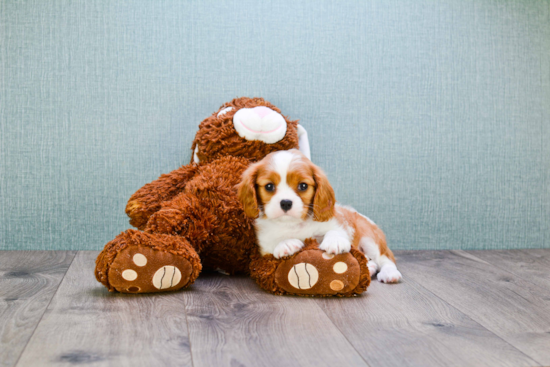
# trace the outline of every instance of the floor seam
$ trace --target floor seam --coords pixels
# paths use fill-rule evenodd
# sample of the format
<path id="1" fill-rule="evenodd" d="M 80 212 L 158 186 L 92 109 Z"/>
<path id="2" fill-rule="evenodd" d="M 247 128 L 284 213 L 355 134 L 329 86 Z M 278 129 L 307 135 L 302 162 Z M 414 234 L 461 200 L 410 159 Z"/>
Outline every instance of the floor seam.
<path id="1" fill-rule="evenodd" d="M 191 334 L 191 330 L 189 325 L 187 307 L 185 300 L 185 291 L 183 294 L 183 300 L 185 317 L 187 328 L 188 337 L 189 345 L 189 352 L 191 360 L 191 364 L 193 367 L 195 366 L 194 362 L 192 349 Z"/>
<path id="2" fill-rule="evenodd" d="M 348 343 L 356 352 L 359 356 L 365 363 L 367 366 L 371 367 L 371 366 L 365 359 L 362 355 L 355 347 L 353 344 L 342 331 L 334 322 L 330 316 L 330 315 L 325 312 L 324 308 L 319 305 L 319 302 L 323 300 L 321 299 L 314 299 L 316 305 L 327 317 L 331 323 L 340 333 Z"/>
<path id="3" fill-rule="evenodd" d="M 69 265 L 65 271 L 55 291 L 44 309 L 44 311 L 40 317 L 27 341 L 27 342 L 13 365 L 14 367 L 17 366 L 21 358 L 25 352 L 36 331 L 49 307 L 52 301 L 57 294 L 61 285 L 65 279 L 67 273 L 73 264 L 76 257 L 81 251 L 76 251 Z M 65 252 L 70 252 L 69 250 Z"/>
<path id="4" fill-rule="evenodd" d="M 541 366 L 545 365 L 543 364 L 533 357 L 517 347 L 501 336 L 497 334 L 492 330 L 488 328 L 470 315 L 456 306 L 424 286 L 416 280 L 410 280 L 410 276 L 407 276 L 407 282 L 411 282 L 413 287 L 415 286 L 420 287 L 437 298 L 444 302 L 448 305 L 454 309 L 467 317 L 481 327 L 489 332 L 496 337 L 504 342 L 509 345 L 523 355 L 537 363 Z M 451 252 L 451 250 L 443 250 L 446 251 Z M 477 258 L 481 261 L 485 260 Z"/>

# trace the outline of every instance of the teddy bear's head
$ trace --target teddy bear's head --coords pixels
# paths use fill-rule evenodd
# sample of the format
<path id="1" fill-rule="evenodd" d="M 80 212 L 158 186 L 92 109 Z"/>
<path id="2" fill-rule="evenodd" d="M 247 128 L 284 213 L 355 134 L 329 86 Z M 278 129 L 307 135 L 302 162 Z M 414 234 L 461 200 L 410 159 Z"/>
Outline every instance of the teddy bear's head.
<path id="1" fill-rule="evenodd" d="M 253 98 L 241 97 L 224 104 L 212 115 L 201 122 L 193 143 L 193 152 L 192 162 L 206 162 L 220 157 L 227 156 L 243 157 L 256 161 L 260 160 L 268 154 L 275 151 L 299 148 L 309 158 L 309 145 L 306 131 L 298 123 L 282 115 L 278 108 L 261 98 Z"/>

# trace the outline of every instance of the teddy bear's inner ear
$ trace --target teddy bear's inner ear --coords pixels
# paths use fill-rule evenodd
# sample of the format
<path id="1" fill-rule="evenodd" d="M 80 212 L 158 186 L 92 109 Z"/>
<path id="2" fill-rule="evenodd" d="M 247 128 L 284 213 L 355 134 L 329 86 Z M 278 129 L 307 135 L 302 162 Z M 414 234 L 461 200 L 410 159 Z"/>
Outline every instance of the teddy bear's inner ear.
<path id="1" fill-rule="evenodd" d="M 220 111 L 219 112 L 217 115 L 217 117 L 219 117 L 223 115 L 232 110 L 233 110 L 233 107 L 227 107 L 225 108 L 224 108 Z"/>
<path id="2" fill-rule="evenodd" d="M 194 163 L 199 163 L 199 159 L 198 154 L 199 149 L 198 144 L 195 148 L 193 156 L 193 159 Z"/>
<path id="3" fill-rule="evenodd" d="M 297 128 L 298 132 L 299 144 L 299 149 L 307 158 L 311 160 L 310 147 L 307 132 L 305 128 L 298 124 Z"/>

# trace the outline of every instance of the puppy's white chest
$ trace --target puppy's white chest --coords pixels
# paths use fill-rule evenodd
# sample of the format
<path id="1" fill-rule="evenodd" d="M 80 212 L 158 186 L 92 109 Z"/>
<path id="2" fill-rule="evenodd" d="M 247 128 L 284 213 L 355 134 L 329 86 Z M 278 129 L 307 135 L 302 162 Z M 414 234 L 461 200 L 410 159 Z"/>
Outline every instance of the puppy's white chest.
<path id="1" fill-rule="evenodd" d="M 287 222 L 265 219 L 257 219 L 255 225 L 259 245 L 263 253 L 272 253 L 275 247 L 282 241 L 290 239 L 298 239 L 302 241 L 308 238 L 314 238 L 321 242 L 325 234 L 330 230 L 338 226 L 336 220 L 331 220 L 327 222 L 316 222 L 311 220 L 296 222 Z"/>

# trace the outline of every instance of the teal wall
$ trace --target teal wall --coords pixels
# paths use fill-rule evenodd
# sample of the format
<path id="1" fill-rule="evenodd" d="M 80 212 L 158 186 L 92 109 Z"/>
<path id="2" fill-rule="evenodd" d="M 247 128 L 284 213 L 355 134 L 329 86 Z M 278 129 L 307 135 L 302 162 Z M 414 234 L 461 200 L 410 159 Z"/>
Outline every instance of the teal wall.
<path id="1" fill-rule="evenodd" d="M 354 206 L 382 225 L 394 249 L 480 249 L 550 247 L 550 1 L 423 1 L 417 0 L 375 1 L 58 1 L 3 1 L 0 5 L 0 249 L 98 249 L 129 225 L 123 209 L 129 196 L 143 184 L 189 161 L 191 143 L 199 122 L 234 96 L 263 96 L 308 128 L 314 161 L 327 171 L 340 201 Z"/>

